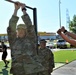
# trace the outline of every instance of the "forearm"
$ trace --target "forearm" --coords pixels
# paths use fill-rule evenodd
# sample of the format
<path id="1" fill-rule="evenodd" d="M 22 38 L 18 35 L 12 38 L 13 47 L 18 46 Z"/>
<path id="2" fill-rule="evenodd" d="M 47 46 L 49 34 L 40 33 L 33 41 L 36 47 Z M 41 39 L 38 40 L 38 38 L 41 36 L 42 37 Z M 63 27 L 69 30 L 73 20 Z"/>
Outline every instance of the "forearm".
<path id="1" fill-rule="evenodd" d="M 67 36 L 63 33 L 60 34 L 61 37 L 72 45 L 76 47 L 76 41 L 72 39 L 68 38 L 68 36 Z"/>
<path id="2" fill-rule="evenodd" d="M 17 16 L 17 11 L 19 10 L 14 9 L 14 11 L 13 15 L 16 16 Z"/>
<path id="3" fill-rule="evenodd" d="M 33 25 L 32 24 L 32 23 L 30 18 L 26 11 L 24 11 L 24 13 L 22 17 L 22 19 L 26 25 L 27 27 L 28 28 Z"/>
<path id="4" fill-rule="evenodd" d="M 35 31 L 34 26 L 33 26 L 29 15 L 27 14 L 25 6 L 27 6 L 25 4 L 21 4 L 21 9 L 23 13 L 22 19 L 24 22 L 27 28 L 27 35 L 32 38 L 35 38 L 35 34 L 36 36 Z"/>
<path id="5" fill-rule="evenodd" d="M 22 18 L 27 28 L 27 32 L 30 37 L 35 38 L 36 36 L 35 32 L 34 25 L 33 26 L 30 18 L 28 14 L 26 14 L 22 16 Z"/>
<path id="6" fill-rule="evenodd" d="M 64 26 L 62 26 L 60 30 L 62 30 L 60 31 L 71 37 L 74 39 L 76 39 L 76 34 L 73 33 L 66 30 Z"/>
<path id="7" fill-rule="evenodd" d="M 73 38 L 74 39 L 76 39 L 76 34 L 72 33 L 67 31 L 65 34 Z"/>
<path id="8" fill-rule="evenodd" d="M 10 20 L 9 21 L 9 26 L 11 29 L 11 30 L 16 32 L 16 27 L 19 17 L 17 17 L 17 15 L 18 9 L 16 8 L 15 7 L 14 12 Z"/>
<path id="9" fill-rule="evenodd" d="M 26 9 L 25 7 L 22 11 L 24 16 L 25 15 L 27 14 Z"/>

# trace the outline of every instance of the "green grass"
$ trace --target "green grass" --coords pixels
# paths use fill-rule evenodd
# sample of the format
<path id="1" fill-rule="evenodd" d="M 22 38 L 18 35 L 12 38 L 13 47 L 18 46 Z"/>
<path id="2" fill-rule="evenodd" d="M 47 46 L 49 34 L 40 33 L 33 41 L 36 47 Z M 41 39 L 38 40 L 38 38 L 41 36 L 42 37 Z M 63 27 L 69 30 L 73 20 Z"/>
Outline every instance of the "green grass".
<path id="1" fill-rule="evenodd" d="M 11 74 L 10 74 L 11 62 L 11 60 L 7 68 L 4 67 L 5 65 L 3 61 L 0 61 L 0 75 L 13 75 Z"/>
<path id="2" fill-rule="evenodd" d="M 67 59 L 69 63 L 70 62 L 74 60 L 76 60 L 76 50 L 62 50 L 60 51 L 54 52 L 54 61 L 56 62 L 60 62 L 65 63 Z"/>

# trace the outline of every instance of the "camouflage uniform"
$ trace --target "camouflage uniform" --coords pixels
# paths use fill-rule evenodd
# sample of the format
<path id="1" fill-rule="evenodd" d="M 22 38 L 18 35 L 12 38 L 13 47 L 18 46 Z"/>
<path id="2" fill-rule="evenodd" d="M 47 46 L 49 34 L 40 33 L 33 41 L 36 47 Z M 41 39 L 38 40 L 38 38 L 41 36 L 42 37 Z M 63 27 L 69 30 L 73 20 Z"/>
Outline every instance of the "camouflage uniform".
<path id="1" fill-rule="evenodd" d="M 9 44 L 10 44 L 11 52 L 12 61 L 11 70 L 10 70 L 13 75 L 36 75 L 36 73 L 44 70 L 44 68 L 41 64 L 41 63 L 38 62 L 33 59 L 34 55 L 36 58 L 36 37 L 34 29 L 34 26 L 33 26 L 29 17 L 27 13 L 26 15 L 23 15 L 22 18 L 27 28 L 27 32 L 25 37 L 22 38 L 16 37 L 16 28 L 17 22 L 19 18 L 19 17 L 12 15 L 12 17 L 9 22 L 9 26 L 7 30 L 8 34 Z"/>
<path id="2" fill-rule="evenodd" d="M 39 48 L 38 53 L 38 54 L 40 57 L 41 60 L 42 58 L 42 62 L 40 63 L 42 63 L 44 67 L 46 67 L 47 70 L 43 72 L 40 72 L 39 75 L 51 75 L 52 70 L 53 72 L 54 64 L 54 57 L 52 51 L 48 48 L 47 47 L 43 49 Z"/>

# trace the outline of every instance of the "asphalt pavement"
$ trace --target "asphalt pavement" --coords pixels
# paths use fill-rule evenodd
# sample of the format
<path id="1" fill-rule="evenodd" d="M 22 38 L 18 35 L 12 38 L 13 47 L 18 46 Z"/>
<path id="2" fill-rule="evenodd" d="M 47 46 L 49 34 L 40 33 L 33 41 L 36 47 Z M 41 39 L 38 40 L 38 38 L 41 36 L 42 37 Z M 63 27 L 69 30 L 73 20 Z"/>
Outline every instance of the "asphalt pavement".
<path id="1" fill-rule="evenodd" d="M 56 69 L 52 72 L 52 75 L 76 75 L 76 60 L 74 61 L 73 61 L 67 64 L 60 67 Z"/>

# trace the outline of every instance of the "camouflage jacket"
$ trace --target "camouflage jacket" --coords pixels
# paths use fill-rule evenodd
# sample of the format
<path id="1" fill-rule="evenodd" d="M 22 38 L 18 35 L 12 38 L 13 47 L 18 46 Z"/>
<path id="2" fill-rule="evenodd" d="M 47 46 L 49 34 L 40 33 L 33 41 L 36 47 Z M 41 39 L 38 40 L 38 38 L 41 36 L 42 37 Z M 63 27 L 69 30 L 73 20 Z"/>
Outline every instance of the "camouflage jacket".
<path id="1" fill-rule="evenodd" d="M 12 64 L 11 71 L 12 73 L 16 73 L 24 71 L 26 75 L 27 74 L 36 73 L 44 70 L 44 67 L 40 64 L 42 63 L 36 62 L 33 58 L 35 55 L 36 57 L 36 35 L 34 30 L 34 26 L 33 26 L 31 21 L 27 13 L 26 15 L 24 15 L 22 16 L 22 20 L 23 20 L 27 27 L 27 35 L 25 37 L 21 38 L 16 37 L 16 28 L 17 22 L 19 18 L 19 17 L 13 15 L 9 22 L 9 26 L 7 30 L 8 34 L 8 37 L 11 50 Z"/>
<path id="2" fill-rule="evenodd" d="M 43 65 L 44 66 L 50 71 L 50 74 L 55 66 L 54 63 L 54 56 L 52 52 L 49 48 L 48 49 L 47 47 L 43 49 L 39 48 L 38 53 L 39 57 L 43 60 L 41 62 Z"/>

